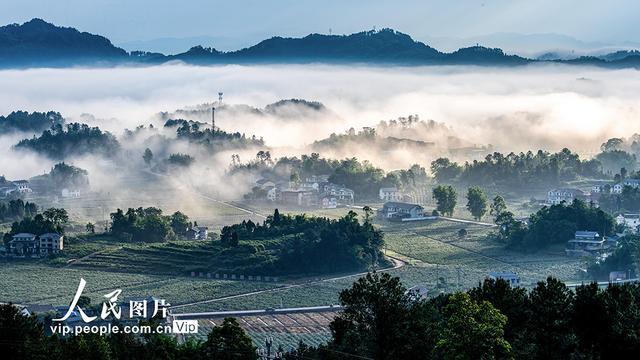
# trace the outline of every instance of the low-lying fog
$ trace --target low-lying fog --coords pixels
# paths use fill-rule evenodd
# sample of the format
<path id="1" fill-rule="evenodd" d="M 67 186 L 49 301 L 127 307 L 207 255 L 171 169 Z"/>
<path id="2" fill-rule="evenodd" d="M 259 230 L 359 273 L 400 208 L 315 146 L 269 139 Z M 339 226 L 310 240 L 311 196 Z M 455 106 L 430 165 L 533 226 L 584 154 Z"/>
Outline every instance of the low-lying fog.
<path id="1" fill-rule="evenodd" d="M 5 115 L 15 110 L 36 111 L 58 110 L 69 122 L 78 121 L 100 126 L 120 137 L 125 129 L 151 123 L 162 125 L 158 112 L 169 112 L 215 101 L 219 91 L 223 91 L 225 104 L 244 104 L 259 108 L 282 99 L 296 98 L 322 102 L 329 110 L 319 115 L 295 112 L 291 115 L 253 116 L 246 113 L 219 115 L 215 124 L 223 129 L 263 137 L 275 157 L 310 151 L 306 146 L 335 132 L 341 134 L 353 127 L 373 126 L 381 121 L 416 114 L 423 120 L 431 119 L 450 127 L 451 132 L 468 144 L 491 145 L 498 151 L 518 151 L 541 148 L 551 150 L 569 147 L 585 155 L 593 154 L 604 140 L 613 136 L 627 136 L 640 131 L 639 113 L 640 87 L 637 70 L 611 70 L 560 65 L 540 65 L 512 68 L 466 67 L 461 66 L 392 68 L 357 66 L 299 65 L 257 66 L 224 66 L 202 67 L 174 64 L 154 67 L 87 69 L 40 69 L 0 71 L 0 114 Z M 0 136 L 0 172 L 11 179 L 26 178 L 48 171 L 54 162 L 10 150 L 20 136 Z M 326 155 L 342 157 L 350 155 L 366 158 L 387 169 L 400 168 L 417 161 L 427 168 L 429 159 L 410 152 L 385 158 L 356 147 Z M 223 172 L 225 159 L 218 166 L 207 170 Z M 208 113 L 193 119 L 209 120 Z M 90 160 L 78 165 L 91 167 Z M 92 173 L 92 184 L 99 182 Z"/>

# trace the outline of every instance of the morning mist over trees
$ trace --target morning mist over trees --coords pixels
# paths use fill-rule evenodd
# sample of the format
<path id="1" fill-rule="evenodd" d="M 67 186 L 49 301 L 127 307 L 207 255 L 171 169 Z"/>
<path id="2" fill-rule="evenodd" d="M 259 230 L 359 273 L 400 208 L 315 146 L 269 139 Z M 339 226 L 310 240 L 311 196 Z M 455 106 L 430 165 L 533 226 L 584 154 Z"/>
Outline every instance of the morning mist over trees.
<path id="1" fill-rule="evenodd" d="M 640 131 L 637 78 L 640 43 L 633 17 L 639 5 L 627 0 L 606 3 L 475 1 L 449 3 L 413 1 L 229 2 L 196 0 L 184 3 L 111 1 L 54 3 L 39 1 L 9 3 L 0 15 L 0 353 L 7 359 L 586 359 L 633 358 L 640 350 Z"/>

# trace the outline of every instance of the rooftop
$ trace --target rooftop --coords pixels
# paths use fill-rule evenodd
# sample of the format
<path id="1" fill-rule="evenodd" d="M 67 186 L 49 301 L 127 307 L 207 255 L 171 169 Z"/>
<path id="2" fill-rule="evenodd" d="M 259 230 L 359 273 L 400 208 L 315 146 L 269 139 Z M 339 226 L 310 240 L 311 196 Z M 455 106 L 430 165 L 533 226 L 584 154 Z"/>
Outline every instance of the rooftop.
<path id="1" fill-rule="evenodd" d="M 393 207 L 395 208 L 410 209 L 416 207 L 422 208 L 422 206 L 418 204 L 407 203 L 401 202 L 386 202 L 383 206 L 383 208 Z"/>
<path id="2" fill-rule="evenodd" d="M 575 237 L 598 237 L 600 236 L 598 232 L 594 231 L 576 231 L 575 233 Z"/>

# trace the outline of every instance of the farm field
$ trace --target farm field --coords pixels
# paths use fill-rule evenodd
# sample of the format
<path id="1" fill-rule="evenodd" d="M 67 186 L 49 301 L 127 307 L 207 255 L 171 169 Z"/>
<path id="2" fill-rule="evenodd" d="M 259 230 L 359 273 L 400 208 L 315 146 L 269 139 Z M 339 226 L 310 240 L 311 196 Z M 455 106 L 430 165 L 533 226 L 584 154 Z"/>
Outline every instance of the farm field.
<path id="1" fill-rule="evenodd" d="M 384 225 L 386 244 L 387 248 L 395 252 L 419 261 L 417 266 L 426 267 L 437 267 L 443 271 L 454 269 L 456 281 L 460 271 L 461 283 L 465 286 L 473 286 L 491 271 L 512 271 L 519 274 L 524 286 L 531 285 L 550 276 L 555 276 L 564 281 L 575 281 L 580 280 L 578 272 L 585 263 L 580 259 L 565 257 L 564 247 L 551 248 L 541 253 L 527 254 L 506 250 L 503 245 L 486 237 L 494 229 L 480 225 L 456 223 L 444 220 L 397 225 L 395 224 Z M 459 238 L 457 231 L 464 228 L 468 233 L 465 237 Z"/>
<path id="2" fill-rule="evenodd" d="M 91 256 L 83 260 L 73 264 L 73 267 L 107 271 L 147 273 L 181 276 L 190 276 L 191 272 L 220 273 L 249 275 L 272 276 L 257 269 L 273 260 L 272 250 L 281 244 L 276 240 L 262 240 L 260 241 L 242 241 L 238 247 L 232 248 L 224 248 L 220 244 L 209 241 L 174 241 L 162 243 L 147 243 L 125 244 Z"/>
<path id="3" fill-rule="evenodd" d="M 561 248 L 550 249 L 542 253 L 534 254 L 523 254 L 505 250 L 501 244 L 486 239 L 486 235 L 493 229 L 485 226 L 459 223 L 445 220 L 438 220 L 410 223 L 384 223 L 380 225 L 385 232 L 386 246 L 389 255 L 403 259 L 408 264 L 398 269 L 388 270 L 392 275 L 400 277 L 406 287 L 421 285 L 431 289 L 434 294 L 466 289 L 477 285 L 492 271 L 514 271 L 521 277 L 523 286 L 531 286 L 549 276 L 555 276 L 564 281 L 579 281 L 578 270 L 585 265 L 580 259 L 566 258 Z M 341 290 L 350 286 L 355 279 L 350 277 L 303 285 L 291 288 L 276 288 L 271 291 L 228 300 L 222 300 L 179 308 L 175 312 L 200 312 L 222 310 L 242 310 L 284 307 L 331 305 L 339 303 L 338 294 Z M 458 238 L 457 231 L 463 228 L 468 231 L 464 239 Z"/>
<path id="4" fill-rule="evenodd" d="M 87 285 L 83 293 L 91 298 L 93 303 L 100 303 L 103 299 L 103 295 L 116 289 L 123 289 L 122 297 L 145 297 L 151 295 L 160 298 L 164 298 L 173 305 L 248 292 L 273 288 L 278 285 L 271 283 L 244 282 L 168 276 L 145 274 L 102 271 L 83 269 L 54 267 L 42 262 L 12 262 L 0 264 L 0 302 L 28 303 L 41 304 L 67 305 L 75 293 L 81 277 L 87 281 Z"/>
<path id="5" fill-rule="evenodd" d="M 252 339 L 256 347 L 264 347 L 264 342 L 267 337 L 273 337 L 273 345 L 275 350 L 281 345 L 286 351 L 290 348 L 297 348 L 298 342 L 303 341 L 306 345 L 317 346 L 326 342 L 332 337 L 328 326 L 337 313 L 335 312 L 312 312 L 308 313 L 277 314 L 253 316 L 237 316 L 235 317 L 245 331 Z M 221 324 L 224 318 L 208 318 L 206 319 L 198 319 L 199 327 L 199 333 L 194 337 L 198 339 L 204 340 L 213 327 Z"/>
<path id="6" fill-rule="evenodd" d="M 233 281 L 189 277 L 191 271 L 213 273 L 223 271 L 236 274 L 269 276 L 271 274 L 254 274 L 244 271 L 249 266 L 269 261 L 268 250 L 259 256 L 249 250 L 253 246 L 271 247 L 270 241 L 242 241 L 241 251 L 233 254 L 226 253 L 210 242 L 194 241 L 179 241 L 150 244 L 119 243 L 110 238 L 97 236 L 86 240 L 70 241 L 65 256 L 53 261 L 13 262 L 1 263 L 0 271 L 2 291 L 0 301 L 53 304 L 66 304 L 77 287 L 80 275 L 88 281 L 87 294 L 95 301 L 100 301 L 106 290 L 122 288 L 126 296 L 156 296 L 165 298 L 174 305 L 211 300 L 205 303 L 176 308 L 175 312 L 190 312 L 308 306 L 337 304 L 339 291 L 351 285 L 355 278 L 349 277 L 310 283 L 316 277 L 281 278 L 281 282 L 296 281 L 296 287 L 287 287 L 283 284 Z M 422 285 L 436 292 L 453 291 L 474 286 L 492 271 L 513 271 L 519 274 L 525 287 L 552 275 L 566 281 L 578 281 L 577 271 L 583 266 L 582 261 L 565 257 L 561 248 L 553 249 L 537 254 L 523 254 L 504 250 L 503 245 L 485 238 L 494 228 L 478 225 L 442 220 L 403 223 L 376 222 L 385 233 L 386 249 L 389 255 L 405 260 L 407 266 L 389 271 L 395 276 L 399 276 L 407 287 Z M 354 209 L 347 208 L 309 211 L 283 207 L 282 213 L 305 213 L 316 216 L 339 217 Z M 225 296 L 245 294 L 260 290 L 270 291 L 222 300 Z M 250 212 L 271 212 L 272 208 L 249 208 Z M 67 259 L 83 259 L 64 268 Z M 463 239 L 458 236 L 459 229 L 465 229 L 468 233 Z M 61 285 L 58 279 L 74 279 Z M 363 211 L 355 209 L 362 216 Z"/>

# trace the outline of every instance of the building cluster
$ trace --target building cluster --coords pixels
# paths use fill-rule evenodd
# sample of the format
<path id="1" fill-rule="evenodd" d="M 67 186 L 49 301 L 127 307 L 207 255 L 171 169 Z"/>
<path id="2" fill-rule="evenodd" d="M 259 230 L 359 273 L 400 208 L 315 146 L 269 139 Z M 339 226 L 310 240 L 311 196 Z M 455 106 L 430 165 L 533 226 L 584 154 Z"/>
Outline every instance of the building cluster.
<path id="1" fill-rule="evenodd" d="M 640 179 L 626 179 L 616 183 L 603 182 L 593 185 L 590 192 L 585 191 L 575 188 L 559 188 L 548 191 L 546 203 L 548 205 L 556 205 L 563 202 L 570 203 L 575 199 L 577 199 L 593 203 L 597 205 L 600 194 L 605 193 L 615 194 L 617 195 L 622 194 L 625 187 L 627 187 L 635 189 L 640 187 Z"/>
<path id="2" fill-rule="evenodd" d="M 617 194 L 621 194 L 624 188 L 628 187 L 636 189 L 636 188 L 640 187 L 640 179 L 625 179 L 621 181 L 616 183 L 603 183 L 597 184 L 592 186 L 591 192 L 594 194 L 606 193 Z"/>
<path id="3" fill-rule="evenodd" d="M 581 200 L 587 202 L 593 202 L 597 204 L 598 199 L 592 196 L 592 194 L 575 188 L 559 188 L 548 191 L 547 196 L 546 205 L 557 205 L 564 202 L 568 204 L 572 203 L 576 199 Z"/>
<path id="4" fill-rule="evenodd" d="M 265 199 L 272 202 L 303 207 L 335 208 L 341 206 L 353 205 L 355 197 L 354 191 L 343 186 L 328 182 L 328 176 L 313 176 L 301 182 L 276 182 L 266 179 L 261 179 L 256 182 L 256 186 L 266 194 Z"/>
<path id="5" fill-rule="evenodd" d="M 33 187 L 28 180 L 19 180 L 11 181 L 3 180 L 0 176 L 0 198 L 6 198 L 15 195 L 28 195 L 34 193 L 34 188 L 39 189 L 38 183 L 34 181 Z M 63 198 L 77 198 L 81 197 L 81 190 L 74 188 L 62 188 L 57 195 Z"/>
<path id="6" fill-rule="evenodd" d="M 10 196 L 14 194 L 27 194 L 33 192 L 27 180 L 17 180 L 15 181 L 5 181 L 2 183 L 0 183 L 0 196 L 5 198 Z"/>
<path id="7" fill-rule="evenodd" d="M 64 249 L 64 236 L 56 233 L 47 233 L 39 235 L 28 233 L 20 233 L 13 235 L 7 247 L 0 248 L 4 255 L 14 257 L 44 257 L 53 254 L 61 253 Z"/>

